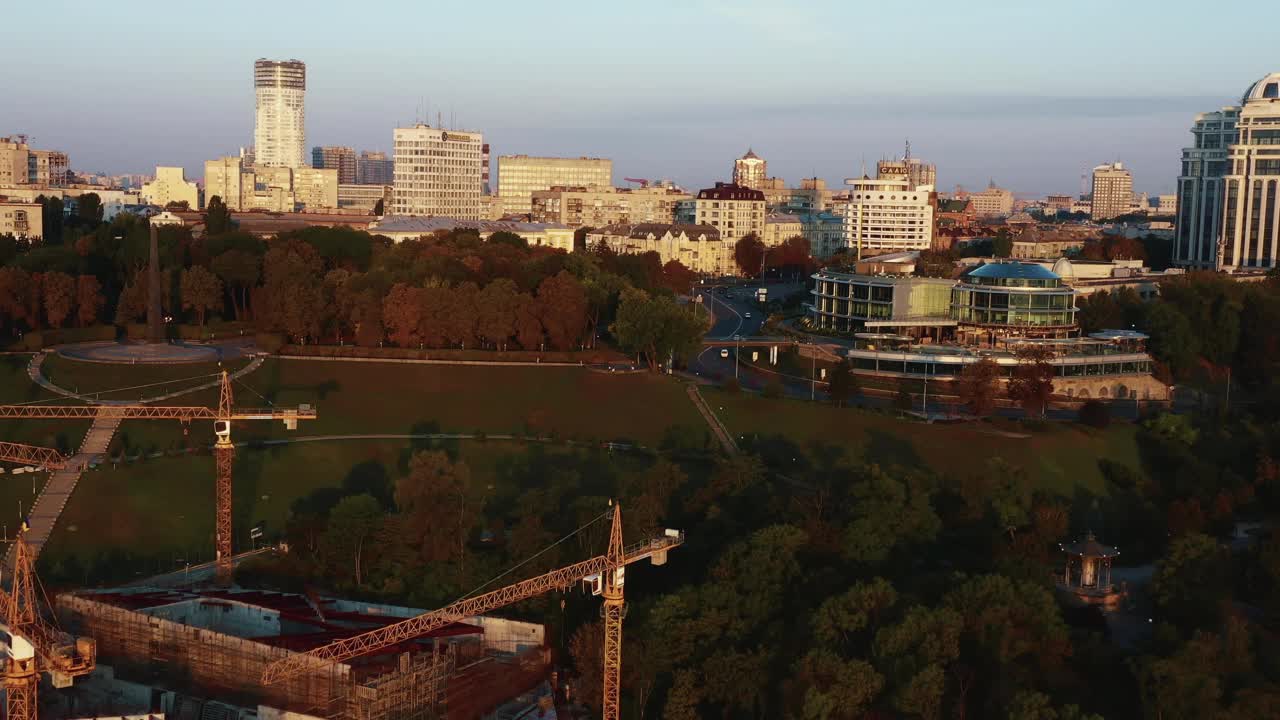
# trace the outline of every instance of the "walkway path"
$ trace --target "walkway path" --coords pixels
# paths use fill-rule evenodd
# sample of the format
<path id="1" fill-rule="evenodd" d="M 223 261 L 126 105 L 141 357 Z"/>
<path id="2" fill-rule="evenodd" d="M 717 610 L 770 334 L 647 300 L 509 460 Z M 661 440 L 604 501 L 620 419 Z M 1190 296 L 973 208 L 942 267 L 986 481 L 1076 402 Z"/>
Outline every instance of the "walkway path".
<path id="1" fill-rule="evenodd" d="M 691 399 L 726 452 L 730 455 L 738 454 L 739 450 L 731 434 L 707 404 L 697 384 L 690 384 L 685 387 Z"/>
<path id="2" fill-rule="evenodd" d="M 34 557 L 38 556 L 54 528 L 63 509 L 69 500 L 84 469 L 104 456 L 121 421 L 97 416 L 94 420 L 79 449 L 69 460 L 65 469 L 53 472 L 34 504 L 27 518 L 28 528 L 25 538 Z M 28 374 L 32 381 L 49 390 L 62 396 L 95 404 L 133 404 L 135 401 L 99 401 L 92 397 L 69 391 L 52 383 L 43 375 L 41 368 L 47 352 L 35 354 L 28 367 Z M 165 400 L 206 389 L 218 387 L 219 380 L 161 395 L 142 399 L 143 403 Z M 258 357 L 230 377 L 237 378 L 256 370 L 264 360 Z M 12 544 L 5 555 L 5 565 L 11 567 L 13 548 Z"/>

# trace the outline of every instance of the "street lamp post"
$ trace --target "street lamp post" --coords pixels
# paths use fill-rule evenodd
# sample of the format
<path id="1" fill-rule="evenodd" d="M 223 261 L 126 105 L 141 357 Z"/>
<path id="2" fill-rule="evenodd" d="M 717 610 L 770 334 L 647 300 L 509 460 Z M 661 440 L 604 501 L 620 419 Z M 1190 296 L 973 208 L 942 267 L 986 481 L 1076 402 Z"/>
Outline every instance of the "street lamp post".
<path id="1" fill-rule="evenodd" d="M 816 352 L 812 340 L 810 340 L 811 356 L 811 402 L 816 400 Z"/>
<path id="2" fill-rule="evenodd" d="M 739 376 L 740 348 L 740 334 L 735 337 L 735 380 L 738 380 Z"/>

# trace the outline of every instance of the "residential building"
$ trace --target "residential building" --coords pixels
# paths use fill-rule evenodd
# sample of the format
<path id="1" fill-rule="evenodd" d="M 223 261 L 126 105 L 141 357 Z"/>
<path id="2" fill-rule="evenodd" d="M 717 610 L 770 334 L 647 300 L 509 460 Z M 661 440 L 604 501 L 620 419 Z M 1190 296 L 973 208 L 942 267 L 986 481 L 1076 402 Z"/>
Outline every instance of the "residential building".
<path id="1" fill-rule="evenodd" d="M 762 238 L 765 224 L 765 199 L 762 191 L 730 183 L 717 182 L 713 188 L 700 190 L 694 201 L 694 224 L 714 226 L 720 233 L 720 240 L 732 244 L 750 233 Z"/>
<path id="2" fill-rule="evenodd" d="M 1220 269 L 1233 270 L 1240 268 L 1275 268 L 1280 257 L 1280 123 L 1280 72 L 1271 74 L 1255 83 L 1244 96 L 1237 125 L 1238 140 L 1229 146 L 1224 187 L 1222 242 L 1219 246 L 1217 264 Z"/>
<path id="3" fill-rule="evenodd" d="M 497 193 L 502 201 L 504 213 L 517 216 L 530 214 L 532 210 L 532 194 L 537 191 L 544 191 L 556 187 L 576 187 L 585 188 L 608 187 L 612 185 L 612 161 L 608 159 L 582 157 L 578 158 L 538 157 L 523 155 L 507 155 L 498 157 L 498 184 Z"/>
<path id="4" fill-rule="evenodd" d="M 1105 221 L 1130 213 L 1133 201 L 1132 176 L 1122 163 L 1117 162 L 1094 167 L 1092 174 L 1091 209 L 1091 219 L 1095 221 Z"/>
<path id="5" fill-rule="evenodd" d="M 554 222 L 574 226 L 602 227 L 606 225 L 648 223 L 673 223 L 677 203 L 691 198 L 689 194 L 674 188 L 658 186 L 647 186 L 633 189 L 623 189 L 611 187 L 558 187 L 532 192 L 530 219 L 535 222 Z"/>
<path id="6" fill-rule="evenodd" d="M 543 246 L 570 252 L 574 251 L 574 229 L 558 223 L 540 223 L 476 220 L 463 220 L 446 217 L 385 216 L 376 220 L 367 227 L 371 234 L 386 236 L 396 242 L 430 237 L 439 232 L 447 232 L 459 229 L 471 229 L 476 231 L 482 239 L 487 239 L 496 232 L 509 232 L 520 236 L 531 246 Z"/>
<path id="7" fill-rule="evenodd" d="M 750 148 L 745 155 L 735 160 L 732 177 L 734 185 L 757 190 L 763 190 L 767 179 L 767 162 L 754 153 Z"/>
<path id="8" fill-rule="evenodd" d="M 254 63 L 254 77 L 256 101 L 254 140 L 254 164 L 275 167 L 299 168 L 305 166 L 305 64 L 297 60 L 279 61 L 259 59 Z"/>
<path id="9" fill-rule="evenodd" d="M 22 239 L 37 241 L 42 239 L 43 222 L 42 207 L 40 203 L 21 200 L 0 196 L 0 236 L 9 235 Z"/>
<path id="10" fill-rule="evenodd" d="M 392 185 L 394 177 L 394 161 L 388 158 L 385 152 L 362 151 L 357 161 L 356 168 L 356 184 L 367 185 Z"/>
<path id="11" fill-rule="evenodd" d="M 825 180 L 816 177 L 802 179 L 799 187 L 779 190 L 770 189 L 764 190 L 768 211 L 794 214 L 823 212 L 829 210 L 835 192 L 827 188 Z"/>
<path id="12" fill-rule="evenodd" d="M 394 132 L 394 176 L 391 215 L 437 216 L 477 222 L 486 216 L 483 200 L 483 138 L 481 133 L 439 129 L 422 124 L 407 128 L 397 128 Z"/>
<path id="13" fill-rule="evenodd" d="M 974 215 L 980 219 L 1006 217 L 1014 213 L 1014 197 L 1011 191 L 999 187 L 991 180 L 987 189 L 977 193 L 972 193 L 967 196 Z"/>
<path id="14" fill-rule="evenodd" d="M 0 137 L 0 186 L 8 186 L 29 184 L 53 187 L 66 185 L 69 179 L 68 164 L 68 156 L 63 152 L 46 150 L 34 150 L 28 147 L 26 135 L 16 135 L 8 137 Z"/>
<path id="15" fill-rule="evenodd" d="M 739 274 L 734 258 L 734 244 L 722 239 L 719 230 L 713 226 L 661 223 L 643 223 L 608 226 L 588 233 L 587 242 L 591 248 L 603 244 L 618 254 L 639 254 L 656 251 L 662 264 L 675 260 L 696 273 L 718 277 Z"/>
<path id="16" fill-rule="evenodd" d="M 1162 194 L 1157 196 L 1157 200 L 1155 209 L 1155 213 L 1162 216 L 1169 216 L 1176 217 L 1177 211 L 1177 194 Z"/>
<path id="17" fill-rule="evenodd" d="M 1195 268 L 1211 268 L 1216 265 L 1223 224 L 1222 204 L 1227 163 L 1228 148 L 1238 141 L 1239 106 L 1228 106 L 1216 111 L 1198 114 L 1192 126 L 1193 144 L 1182 150 L 1181 171 L 1178 180 L 1176 203 L 1175 236 L 1172 251 L 1173 262 L 1178 265 Z"/>
<path id="18" fill-rule="evenodd" d="M 330 209 L 338 208 L 339 171 L 334 169 L 301 167 L 292 169 L 292 189 L 296 205 L 305 210 Z"/>
<path id="19" fill-rule="evenodd" d="M 184 219 L 173 212 L 163 211 L 149 217 L 148 221 L 151 226 L 159 227 L 168 226 L 180 226 L 185 225 Z"/>
<path id="20" fill-rule="evenodd" d="M 947 199 L 939 201 L 936 210 L 936 222 L 938 228 L 951 228 L 968 229 L 976 220 L 976 214 L 971 199 Z"/>
<path id="21" fill-rule="evenodd" d="M 189 209 L 200 209 L 199 189 L 196 183 L 187 181 L 184 176 L 184 169 L 180 167 L 171 167 L 157 166 L 154 180 L 143 185 L 140 195 L 144 201 L 163 208 L 172 203 L 185 203 Z"/>
<path id="22" fill-rule="evenodd" d="M 383 202 L 383 213 L 389 207 L 391 199 L 392 185 L 339 184 L 337 192 L 337 208 L 355 212 L 373 213 L 379 201 Z"/>
<path id="23" fill-rule="evenodd" d="M 810 252 L 813 257 L 827 260 L 838 252 L 847 248 L 845 229 L 845 220 L 843 215 L 829 212 L 815 212 L 796 215 L 801 225 L 801 234 L 810 242 Z"/>
<path id="24" fill-rule="evenodd" d="M 850 187 L 850 198 L 844 209 L 846 244 L 859 260 L 865 255 L 877 255 L 894 251 L 930 249 L 933 240 L 935 194 L 932 186 L 913 187 L 906 177 L 887 179 L 872 179 L 865 177 L 846 179 L 845 184 Z"/>
<path id="25" fill-rule="evenodd" d="M 781 213 L 771 213 L 766 215 L 764 228 L 761 238 L 766 247 L 774 247 L 793 237 L 803 236 L 803 225 L 798 216 Z"/>
<path id="26" fill-rule="evenodd" d="M 353 148 L 338 146 L 314 146 L 312 150 L 312 160 L 311 164 L 312 168 L 332 169 L 337 171 L 339 184 L 355 184 L 357 180 L 357 157 Z"/>
<path id="27" fill-rule="evenodd" d="M 245 209 L 245 198 L 252 195 L 254 188 L 254 178 L 252 170 L 246 171 L 240 156 L 227 156 L 214 160 L 206 161 L 204 180 L 206 203 L 217 197 L 229 208 L 233 210 Z"/>

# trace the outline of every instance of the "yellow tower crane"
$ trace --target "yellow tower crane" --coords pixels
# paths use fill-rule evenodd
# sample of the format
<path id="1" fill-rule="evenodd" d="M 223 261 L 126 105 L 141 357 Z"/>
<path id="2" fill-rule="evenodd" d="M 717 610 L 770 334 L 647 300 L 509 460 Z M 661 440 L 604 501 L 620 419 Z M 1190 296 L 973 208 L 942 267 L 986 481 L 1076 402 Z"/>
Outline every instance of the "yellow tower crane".
<path id="1" fill-rule="evenodd" d="M 199 406 L 162 406 L 116 403 L 62 406 L 48 405 L 0 405 L 0 418 L 39 418 L 172 419 L 187 424 L 194 420 L 214 420 L 216 440 L 214 451 L 217 470 L 215 496 L 215 550 L 219 563 L 227 563 L 233 552 L 232 501 L 232 476 L 234 449 L 231 439 L 231 424 L 233 420 L 280 420 L 291 430 L 296 429 L 298 420 L 316 419 L 316 410 L 307 404 L 293 408 L 233 408 L 233 394 L 228 373 L 223 371 L 220 378 L 220 396 L 218 409 Z M 230 567 L 222 565 L 219 570 L 222 575 Z"/>
<path id="2" fill-rule="evenodd" d="M 602 717 L 606 720 L 618 720 L 622 651 L 625 566 L 648 558 L 655 565 L 665 564 L 668 552 L 684 543 L 684 533 L 668 529 L 662 534 L 629 546 L 622 545 L 621 507 L 614 502 L 609 545 L 605 554 L 571 565 L 480 595 L 458 601 L 448 606 L 325 645 L 304 653 L 295 653 L 268 666 L 261 677 L 264 685 L 279 684 L 308 672 L 381 650 L 424 635 L 443 626 L 552 591 L 567 589 L 580 582 L 587 581 L 593 586 L 593 593 L 604 597 L 603 686 Z"/>

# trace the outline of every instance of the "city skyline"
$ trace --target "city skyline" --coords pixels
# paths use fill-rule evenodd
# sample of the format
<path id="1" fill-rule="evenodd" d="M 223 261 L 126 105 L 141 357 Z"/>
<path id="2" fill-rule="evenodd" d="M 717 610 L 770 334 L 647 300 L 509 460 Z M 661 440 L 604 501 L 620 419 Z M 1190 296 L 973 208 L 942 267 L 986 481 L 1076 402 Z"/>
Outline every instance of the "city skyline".
<path id="1" fill-rule="evenodd" d="M 909 137 L 915 154 L 939 165 L 939 189 L 985 187 L 988 178 L 1023 194 L 1079 193 L 1081 177 L 1095 165 L 1118 160 L 1133 169 L 1135 191 L 1173 193 L 1191 118 L 1207 109 L 1234 104 L 1250 83 L 1276 68 L 1265 51 L 1265 21 L 1244 26 L 1231 60 L 1186 54 L 1159 38 L 1175 28 L 1176 3 L 1139 3 L 1108 13 L 1140 21 L 1143 31 L 1117 40 L 1090 34 L 1106 4 L 1090 1 L 1065 18 L 1004 3 L 946 13 L 946 21 L 882 7 L 853 12 L 835 3 L 813 2 L 781 12 L 770 3 L 693 3 L 683 23 L 671 26 L 665 4 L 649 5 L 644 15 L 622 17 L 618 10 L 577 3 L 556 15 L 499 2 L 479 49 L 464 31 L 432 39 L 421 47 L 385 41 L 387 12 L 334 7 L 313 16 L 295 16 L 285 9 L 253 6 L 255 23 L 237 25 L 239 2 L 202 25 L 210 37 L 235 27 L 235 44 L 193 44 L 187 35 L 157 33 L 96 7 L 74 9 L 98 32 L 74 35 L 77 52 L 64 59 L 37 52 L 35 36 L 17 36 L 13 77 L 59 72 L 67 80 L 36 91 L 30 102 L 0 109 L 0 129 L 27 134 L 40 146 L 63 148 L 77 169 L 118 173 L 148 172 L 157 165 L 179 166 L 198 179 L 204 161 L 253 143 L 252 62 L 259 57 L 296 58 L 308 64 L 306 147 L 326 144 L 390 151 L 393 129 L 421 121 L 483 132 L 495 153 L 611 157 L 620 175 L 672 179 L 690 189 L 729 179 L 733 160 L 751 147 L 789 184 L 814 174 L 836 184 L 882 158 L 898 155 Z M 150 80 L 165 89 L 120 103 L 113 83 L 90 83 L 82 58 L 130 47 L 122 62 L 147 67 Z M 400 26 L 430 17 L 434 24 L 470 23 L 464 9 L 391 5 Z M 899 29 L 913 39 L 911 59 L 886 64 L 879 53 Z M 604 31 L 625 21 L 636 36 L 663 31 L 662 52 Z M 333 26 L 355 40 L 340 51 L 314 42 L 319 28 Z M 552 49 L 536 39 L 550 32 L 572 34 L 576 42 Z M 1094 52 L 1116 42 L 1126 43 L 1124 72 L 1115 72 L 1116 55 Z M 843 46 L 835 29 L 843 18 L 856 23 Z M 757 56 L 731 55 L 741 46 L 761 47 Z M 10 15 L 18 22 L 36 10 L 19 6 Z M 995 41 L 974 44 L 974 31 Z M 1259 13 L 1280 13 L 1257 2 Z M 292 27 L 285 37 L 270 28 Z M 1052 19 L 1052 32 L 1036 26 Z"/>

